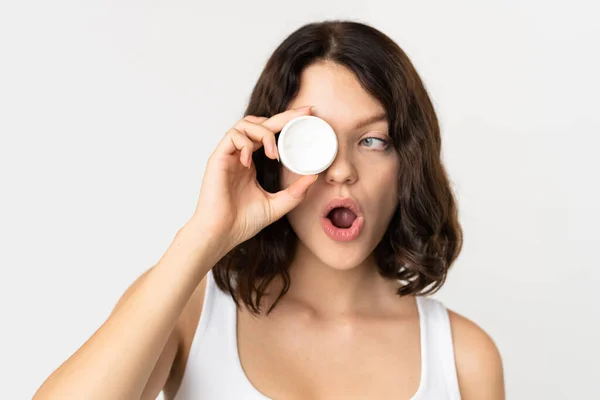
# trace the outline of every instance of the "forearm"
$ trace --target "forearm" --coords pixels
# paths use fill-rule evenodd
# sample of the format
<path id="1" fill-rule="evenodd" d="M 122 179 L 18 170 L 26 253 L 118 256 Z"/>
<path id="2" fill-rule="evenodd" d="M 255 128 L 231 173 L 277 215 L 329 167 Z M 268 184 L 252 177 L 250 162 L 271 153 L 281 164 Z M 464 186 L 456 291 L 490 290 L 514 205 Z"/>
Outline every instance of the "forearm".
<path id="1" fill-rule="evenodd" d="M 129 400 L 139 398 L 158 358 L 182 311 L 200 281 L 221 256 L 217 247 L 210 240 L 200 243 L 199 232 L 192 232 L 192 227 L 184 227 L 178 233 L 161 259 L 123 301 L 119 303 L 107 320 L 82 347 L 51 375 L 37 392 L 33 400 L 52 399 L 118 399 Z"/>

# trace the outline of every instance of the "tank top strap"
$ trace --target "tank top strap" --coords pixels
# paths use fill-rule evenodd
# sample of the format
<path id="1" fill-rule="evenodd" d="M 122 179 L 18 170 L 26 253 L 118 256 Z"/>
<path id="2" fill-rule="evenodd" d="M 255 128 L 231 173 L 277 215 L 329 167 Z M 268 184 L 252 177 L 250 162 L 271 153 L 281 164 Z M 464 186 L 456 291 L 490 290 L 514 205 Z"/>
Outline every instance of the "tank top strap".
<path id="1" fill-rule="evenodd" d="M 206 286 L 200 318 L 191 345 L 190 352 L 179 389 L 174 400 L 190 400 L 199 398 L 209 400 L 246 398 L 247 384 L 240 373 L 241 369 L 238 356 L 236 342 L 236 306 L 229 293 L 223 291 L 217 286 L 211 269 L 206 276 Z"/>
<path id="2" fill-rule="evenodd" d="M 423 389 L 428 395 L 424 398 L 440 398 L 456 400 L 460 400 L 460 394 L 456 369 L 451 327 L 447 309 L 440 301 L 430 297 L 417 296 L 421 322 L 421 339 L 423 371 Z M 434 393 L 438 396 L 443 394 L 443 397 L 431 397 Z"/>
<path id="3" fill-rule="evenodd" d="M 234 302 L 229 293 L 223 292 L 216 284 L 213 272 L 211 269 L 207 275 L 206 291 L 205 295 L 203 308 L 198 328 L 201 334 L 204 332 L 219 338 L 219 341 L 225 345 L 220 351 L 227 349 L 233 351 L 230 344 L 235 343 L 236 337 L 236 307 Z"/>

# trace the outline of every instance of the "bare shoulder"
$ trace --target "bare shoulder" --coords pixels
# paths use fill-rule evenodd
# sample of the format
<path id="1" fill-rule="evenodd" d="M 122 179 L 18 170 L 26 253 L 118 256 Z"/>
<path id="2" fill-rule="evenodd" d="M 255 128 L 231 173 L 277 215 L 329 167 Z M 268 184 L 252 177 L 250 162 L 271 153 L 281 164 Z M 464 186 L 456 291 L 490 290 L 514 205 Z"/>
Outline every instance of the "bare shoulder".
<path id="1" fill-rule="evenodd" d="M 500 353 L 494 341 L 484 330 L 471 320 L 453 311 L 448 309 L 451 326 L 457 372 L 462 400 L 478 399 L 505 400 L 505 395 L 503 365 Z"/>

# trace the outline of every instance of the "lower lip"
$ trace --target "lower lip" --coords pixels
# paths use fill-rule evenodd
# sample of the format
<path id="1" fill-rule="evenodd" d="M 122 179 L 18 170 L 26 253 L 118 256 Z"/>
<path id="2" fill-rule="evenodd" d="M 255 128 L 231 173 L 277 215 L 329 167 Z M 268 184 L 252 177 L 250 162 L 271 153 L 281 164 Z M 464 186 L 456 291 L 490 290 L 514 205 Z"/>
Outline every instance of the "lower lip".
<path id="1" fill-rule="evenodd" d="M 361 231 L 364 224 L 364 219 L 361 215 L 354 220 L 352 225 L 348 228 L 339 228 L 333 225 L 330 219 L 325 217 L 321 217 L 321 224 L 326 234 L 332 239 L 338 241 L 350 241 L 356 239 L 359 235 Z"/>

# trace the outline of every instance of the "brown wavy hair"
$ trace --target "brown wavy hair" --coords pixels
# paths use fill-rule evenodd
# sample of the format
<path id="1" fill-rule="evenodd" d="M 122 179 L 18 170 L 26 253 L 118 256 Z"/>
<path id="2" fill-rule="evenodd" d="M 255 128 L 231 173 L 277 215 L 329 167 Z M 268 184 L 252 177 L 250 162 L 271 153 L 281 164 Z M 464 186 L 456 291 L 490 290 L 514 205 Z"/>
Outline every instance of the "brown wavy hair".
<path id="1" fill-rule="evenodd" d="M 441 140 L 439 123 L 430 98 L 420 78 L 408 57 L 396 43 L 377 29 L 356 21 L 329 20 L 304 25 L 289 35 L 276 49 L 267 62 L 252 92 L 244 114 L 268 117 L 284 111 L 299 91 L 301 73 L 307 66 L 320 61 L 331 61 L 349 68 L 365 90 L 381 102 L 387 113 L 391 137 L 402 166 L 398 178 L 399 195 L 397 208 L 381 241 L 373 251 L 381 276 L 399 281 L 398 296 L 432 294 L 444 284 L 450 267 L 460 252 L 462 245 L 462 230 L 458 221 L 458 212 L 447 174 L 441 160 Z M 275 277 L 280 276 L 284 286 L 268 312 L 270 313 L 290 287 L 289 267 L 294 257 L 298 239 L 287 218 L 283 217 L 265 228 L 252 238 L 234 248 L 213 267 L 215 280 L 220 289 L 230 292 L 238 308 L 241 300 L 253 313 L 260 313 L 261 301 L 269 284 Z M 263 148 L 253 153 L 258 181 L 266 191 L 274 193 L 280 190 L 279 164 L 265 155 Z"/>

